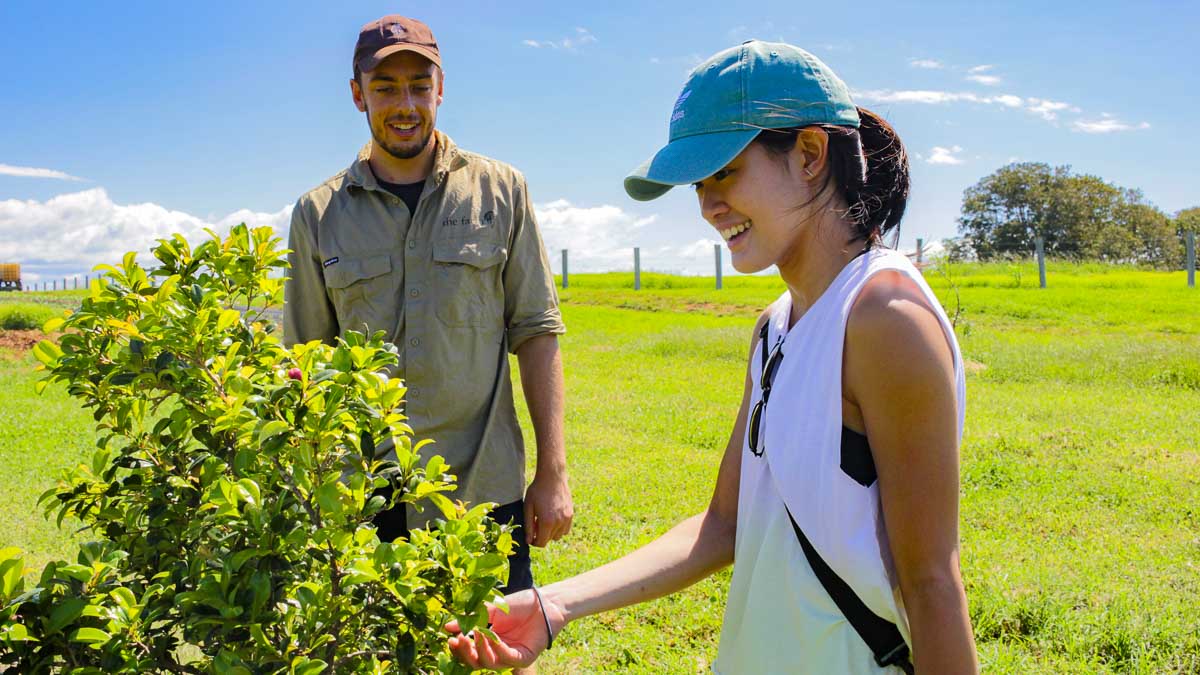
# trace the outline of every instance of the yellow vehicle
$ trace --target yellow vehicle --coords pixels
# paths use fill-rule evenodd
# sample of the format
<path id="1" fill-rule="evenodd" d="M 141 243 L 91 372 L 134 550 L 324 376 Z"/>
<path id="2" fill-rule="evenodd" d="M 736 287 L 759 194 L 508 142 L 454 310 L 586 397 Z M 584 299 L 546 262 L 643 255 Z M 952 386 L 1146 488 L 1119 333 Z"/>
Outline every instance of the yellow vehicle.
<path id="1" fill-rule="evenodd" d="M 0 263 L 0 291 L 6 291 L 13 290 L 18 291 L 22 290 L 20 274 L 20 265 L 17 263 Z"/>

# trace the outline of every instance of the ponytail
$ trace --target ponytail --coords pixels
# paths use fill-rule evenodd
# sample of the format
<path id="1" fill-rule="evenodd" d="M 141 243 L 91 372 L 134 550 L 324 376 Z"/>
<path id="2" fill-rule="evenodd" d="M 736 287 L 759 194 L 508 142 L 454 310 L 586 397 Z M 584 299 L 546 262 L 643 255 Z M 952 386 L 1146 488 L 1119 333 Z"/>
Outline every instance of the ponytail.
<path id="1" fill-rule="evenodd" d="M 865 158 L 865 181 L 858 181 L 859 187 L 853 195 L 846 191 L 847 202 L 850 206 L 849 214 L 856 225 L 856 233 L 873 241 L 881 240 L 883 235 L 895 231 L 897 241 L 899 234 L 898 228 L 906 208 L 910 187 L 909 165 L 906 150 L 892 126 L 875 113 L 860 107 L 858 111 L 861 121 L 858 131 L 861 156 Z"/>

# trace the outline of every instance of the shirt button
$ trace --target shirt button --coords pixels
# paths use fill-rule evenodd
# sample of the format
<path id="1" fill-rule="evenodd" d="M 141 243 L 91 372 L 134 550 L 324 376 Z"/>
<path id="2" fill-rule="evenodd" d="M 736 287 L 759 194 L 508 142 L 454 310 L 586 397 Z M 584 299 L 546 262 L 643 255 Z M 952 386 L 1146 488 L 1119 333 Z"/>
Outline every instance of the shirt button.
<path id="1" fill-rule="evenodd" d="M 409 292 L 410 297 L 416 298 L 420 295 L 420 291 L 417 289 L 413 289 Z"/>
<path id="2" fill-rule="evenodd" d="M 420 339 L 415 337 L 410 339 L 410 346 L 414 347 L 418 347 L 420 344 Z"/>
<path id="3" fill-rule="evenodd" d="M 409 241 L 408 244 L 408 248 L 411 249 L 415 249 L 417 245 L 417 241 Z"/>

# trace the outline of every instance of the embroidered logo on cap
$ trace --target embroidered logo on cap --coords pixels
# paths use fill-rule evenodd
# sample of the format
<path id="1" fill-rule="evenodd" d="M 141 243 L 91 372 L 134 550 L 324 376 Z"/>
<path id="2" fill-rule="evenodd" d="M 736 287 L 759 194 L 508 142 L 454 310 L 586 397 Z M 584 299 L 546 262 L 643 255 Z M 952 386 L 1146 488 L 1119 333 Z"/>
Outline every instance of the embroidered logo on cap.
<path id="1" fill-rule="evenodd" d="M 685 111 L 681 109 L 682 105 L 684 104 L 691 94 L 691 90 L 684 90 L 678 98 L 673 107 L 673 113 L 670 120 L 672 123 L 682 119 L 685 115 Z"/>
<path id="2" fill-rule="evenodd" d="M 387 26 L 387 30 L 391 33 L 393 39 L 399 40 L 403 40 L 407 31 L 400 23 L 392 23 Z"/>
<path id="3" fill-rule="evenodd" d="M 339 261 L 339 257 L 333 257 L 326 260 L 322 263 L 324 268 L 327 268 L 332 265 L 337 263 Z"/>

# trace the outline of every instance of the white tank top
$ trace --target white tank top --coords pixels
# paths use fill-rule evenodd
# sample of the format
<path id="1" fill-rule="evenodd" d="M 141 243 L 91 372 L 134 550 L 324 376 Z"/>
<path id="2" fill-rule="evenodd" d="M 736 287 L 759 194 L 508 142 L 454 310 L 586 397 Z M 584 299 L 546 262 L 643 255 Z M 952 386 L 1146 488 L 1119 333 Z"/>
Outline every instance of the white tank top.
<path id="1" fill-rule="evenodd" d="M 956 383 L 957 429 L 960 441 L 965 413 L 965 383 L 961 358 L 950 322 L 923 277 L 902 253 L 876 248 L 851 261 L 790 331 L 791 299 L 787 291 L 770 307 L 768 338 L 759 344 L 751 360 L 752 406 L 761 398 L 761 351 L 782 342 L 783 357 L 773 381 L 771 396 L 762 420 L 765 452 L 760 458 L 749 451 L 748 438 L 743 441 L 734 568 L 714 672 L 724 675 L 783 673 L 801 674 L 902 672 L 897 668 L 879 669 L 869 648 L 848 622 L 814 574 L 798 542 L 784 506 L 784 501 L 819 555 L 874 613 L 896 624 L 907 642 L 911 641 L 881 513 L 877 480 L 865 487 L 841 470 L 842 408 L 842 359 L 846 322 L 855 299 L 869 278 L 884 269 L 902 272 L 917 284 L 938 316 L 953 353 Z"/>

